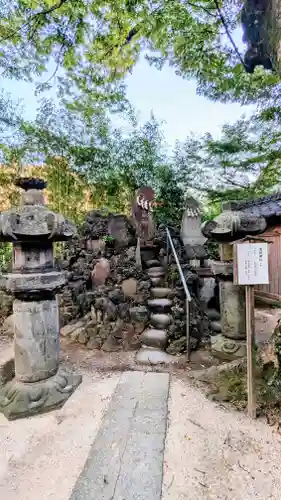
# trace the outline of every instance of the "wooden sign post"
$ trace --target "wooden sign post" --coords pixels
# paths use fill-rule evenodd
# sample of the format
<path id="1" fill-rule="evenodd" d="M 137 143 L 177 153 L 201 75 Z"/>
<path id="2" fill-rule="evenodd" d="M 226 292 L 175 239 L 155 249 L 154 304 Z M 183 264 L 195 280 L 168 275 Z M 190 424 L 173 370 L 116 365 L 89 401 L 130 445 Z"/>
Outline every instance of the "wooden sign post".
<path id="1" fill-rule="evenodd" d="M 234 248 L 233 256 L 234 272 L 234 284 L 245 286 L 246 306 L 246 324 L 247 346 L 247 381 L 248 403 L 248 415 L 252 418 L 256 418 L 256 405 L 254 389 L 254 378 L 255 358 L 254 354 L 255 340 L 254 311 L 254 285 L 269 284 L 268 257 L 268 242 L 261 238 L 247 236 L 233 244 Z"/>

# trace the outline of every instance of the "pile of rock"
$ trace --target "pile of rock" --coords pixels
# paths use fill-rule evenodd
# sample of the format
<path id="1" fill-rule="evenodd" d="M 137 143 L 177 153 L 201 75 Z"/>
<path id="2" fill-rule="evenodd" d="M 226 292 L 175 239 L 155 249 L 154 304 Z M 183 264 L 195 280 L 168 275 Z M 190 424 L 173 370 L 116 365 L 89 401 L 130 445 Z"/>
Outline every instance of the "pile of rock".
<path id="1" fill-rule="evenodd" d="M 10 315 L 12 314 L 12 310 L 13 298 L 4 291 L 0 291 L 0 326 L 6 318 Z"/>
<path id="2" fill-rule="evenodd" d="M 173 321 L 169 326 L 169 345 L 166 352 L 174 355 L 180 353 L 185 352 L 186 348 L 186 296 L 175 264 L 169 265 L 169 272 L 167 276 L 167 286 L 172 290 L 170 297 L 173 303 L 171 310 Z M 210 323 L 198 298 L 198 277 L 195 271 L 191 269 L 188 264 L 181 262 L 183 273 L 191 295 L 192 300 L 189 304 L 189 318 L 190 324 L 189 328 L 190 334 L 190 342 L 191 350 L 196 350 L 201 345 L 205 345 L 209 343 L 210 333 Z"/>
<path id="3" fill-rule="evenodd" d="M 149 279 L 137 265 L 135 260 L 136 246 L 135 231 L 129 219 L 123 215 L 109 214 L 94 211 L 88 214 L 85 223 L 81 229 L 80 238 L 68 246 L 67 256 L 60 265 L 69 272 L 69 281 L 68 285 L 60 296 L 60 302 L 62 325 L 61 334 L 81 343 L 86 344 L 88 348 L 101 348 L 107 351 L 123 349 L 135 349 L 139 346 L 138 336 L 147 325 L 148 317 L 146 302 L 150 294 L 151 285 Z M 78 317 L 79 321 L 74 322 Z"/>
<path id="4" fill-rule="evenodd" d="M 134 227 L 129 219 L 122 215 L 108 214 L 94 211 L 88 214 L 78 239 L 68 245 L 67 258 L 60 264 L 69 272 L 69 283 L 60 297 L 62 325 L 61 334 L 92 349 L 102 349 L 106 351 L 137 349 L 140 344 L 140 335 L 149 326 L 149 313 L 148 300 L 151 296 L 151 287 L 156 286 L 145 271 L 136 266 L 136 239 Z M 171 296 L 172 304 L 172 320 L 168 330 L 168 346 L 167 351 L 173 354 L 184 352 L 186 344 L 184 340 L 185 330 L 185 299 L 180 281 L 173 282 L 174 266 L 170 266 L 169 283 L 172 288 Z M 203 317 L 197 302 L 193 301 L 191 312 L 191 324 L 192 348 L 197 348 L 204 333 Z M 165 256 L 166 234 L 161 227 L 154 241 L 160 263 L 164 263 Z M 189 268 L 185 271 L 189 282 L 195 290 L 198 277 Z M 177 250 L 181 251 L 177 232 L 173 236 Z M 151 251 L 148 247 L 145 252 L 147 258 L 152 258 Z"/>
<path id="5" fill-rule="evenodd" d="M 134 227 L 129 219 L 123 215 L 93 211 L 88 214 L 77 238 L 65 244 L 63 253 L 57 261 L 58 266 L 68 273 L 68 284 L 59 296 L 61 325 L 61 335 L 73 341 L 85 345 L 90 349 L 102 349 L 106 351 L 135 350 L 141 346 L 140 336 L 150 324 L 149 300 L 153 297 L 152 288 L 157 286 L 157 279 L 148 275 L 146 268 L 142 269 L 136 265 L 136 246 L 137 242 Z M 184 352 L 186 347 L 185 332 L 185 296 L 175 265 L 171 264 L 164 279 L 164 286 L 170 287 L 169 299 L 171 303 L 171 322 L 168 328 L 167 353 L 174 354 Z M 208 330 L 208 324 L 196 298 L 198 279 L 197 275 L 185 264 L 178 232 L 172 233 L 174 241 L 181 258 L 186 278 L 194 298 L 191 304 L 191 348 L 195 350 Z M 146 248 L 142 254 L 143 258 L 153 259 L 153 253 L 157 254 L 159 265 L 165 265 L 166 232 L 160 228 L 153 242 L 153 248 Z"/>

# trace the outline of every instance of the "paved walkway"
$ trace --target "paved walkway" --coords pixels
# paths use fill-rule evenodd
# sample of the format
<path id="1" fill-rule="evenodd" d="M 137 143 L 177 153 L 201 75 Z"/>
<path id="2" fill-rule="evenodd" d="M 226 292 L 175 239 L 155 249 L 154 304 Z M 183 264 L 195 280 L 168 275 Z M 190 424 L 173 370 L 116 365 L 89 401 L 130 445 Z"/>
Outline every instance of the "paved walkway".
<path id="1" fill-rule="evenodd" d="M 119 500 L 123 499 L 146 500 L 161 500 L 163 458 L 164 454 L 169 386 L 169 375 L 157 373 L 128 372 L 123 374 L 118 384 L 105 417 L 81 475 L 76 484 L 70 500 Z"/>

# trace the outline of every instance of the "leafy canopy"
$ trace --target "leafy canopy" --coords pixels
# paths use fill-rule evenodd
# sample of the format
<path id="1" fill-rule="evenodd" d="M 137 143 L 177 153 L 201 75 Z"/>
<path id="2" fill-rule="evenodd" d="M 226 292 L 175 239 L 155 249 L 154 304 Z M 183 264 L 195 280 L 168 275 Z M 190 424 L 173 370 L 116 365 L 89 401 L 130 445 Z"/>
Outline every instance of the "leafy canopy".
<path id="1" fill-rule="evenodd" d="M 221 201 L 226 200 L 250 199 L 268 194 L 280 186 L 281 178 L 281 112 L 279 108 L 268 108 L 249 119 L 242 118 L 232 125 L 224 125 L 220 139 L 215 139 L 209 133 L 202 137 L 189 136 L 183 143 L 177 143 L 174 153 L 174 167 L 177 172 L 177 179 L 188 189 L 192 189 L 207 201 L 207 210 L 218 212 Z"/>
<path id="2" fill-rule="evenodd" d="M 55 76 L 59 91 L 66 101 L 81 110 L 86 103 L 92 103 L 88 110 L 105 106 L 120 109 L 126 107 L 124 92 L 124 78 L 132 69 L 143 52 L 149 61 L 161 68 L 164 63 L 170 64 L 181 77 L 196 79 L 199 93 L 214 99 L 248 102 L 253 102 L 279 95 L 279 77 L 260 68 L 251 76 L 245 72 L 238 50 L 229 40 L 240 22 L 240 3 L 229 0 L 94 0 L 14 0 L 0 3 L 0 63 L 5 77 L 33 78 L 51 71 L 51 76 L 41 83 L 40 89 L 52 84 Z"/>

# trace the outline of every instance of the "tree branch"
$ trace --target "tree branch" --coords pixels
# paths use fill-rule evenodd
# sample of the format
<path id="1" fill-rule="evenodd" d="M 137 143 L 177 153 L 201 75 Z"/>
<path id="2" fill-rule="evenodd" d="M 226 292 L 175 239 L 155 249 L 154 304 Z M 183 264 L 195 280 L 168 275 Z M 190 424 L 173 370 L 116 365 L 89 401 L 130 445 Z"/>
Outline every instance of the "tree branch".
<path id="1" fill-rule="evenodd" d="M 226 34 L 230 41 L 233 47 L 235 52 L 242 64 L 245 70 L 247 69 L 244 61 L 234 41 L 230 32 L 226 21 L 219 5 L 218 0 L 214 0 L 215 5 L 221 21 L 225 29 Z"/>
<path id="2" fill-rule="evenodd" d="M 30 23 L 35 19 L 42 16 L 43 17 L 49 14 L 50 14 L 64 5 L 68 0 L 59 0 L 59 2 L 58 2 L 48 9 L 45 9 L 32 15 L 20 28 L 18 28 L 8 35 L 7 36 L 0 39 L 0 43 L 5 41 L 8 40 L 15 35 L 23 28 L 30 27 Z M 37 21 L 38 24 L 37 23 L 36 29 L 38 25 L 40 21 Z M 36 30 L 35 28 L 33 35 L 32 36 L 34 35 Z"/>
<path id="3" fill-rule="evenodd" d="M 212 17 L 217 18 L 217 15 L 212 13 L 209 9 L 205 8 L 204 6 L 195 4 L 189 1 L 185 2 L 190 6 L 199 9 L 197 10 L 202 10 Z"/>
<path id="4" fill-rule="evenodd" d="M 39 15 L 39 16 L 43 15 L 44 16 L 49 14 L 57 10 L 67 2 L 69 0 L 59 0 L 59 2 L 58 2 L 48 9 L 43 10 L 35 14 L 31 17 L 31 20 Z"/>

